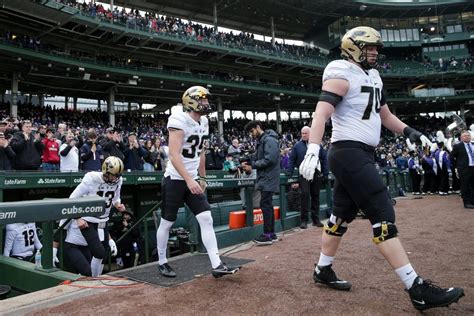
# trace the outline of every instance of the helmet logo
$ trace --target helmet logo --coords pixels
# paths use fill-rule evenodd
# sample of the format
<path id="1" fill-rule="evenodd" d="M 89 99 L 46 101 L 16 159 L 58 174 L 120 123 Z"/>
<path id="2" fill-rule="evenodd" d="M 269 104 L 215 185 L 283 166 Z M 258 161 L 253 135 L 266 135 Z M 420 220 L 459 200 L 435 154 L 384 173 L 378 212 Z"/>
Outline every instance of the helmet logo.
<path id="1" fill-rule="evenodd" d="M 354 36 L 362 36 L 366 34 L 366 32 L 361 30 L 357 30 L 351 35 Z"/>

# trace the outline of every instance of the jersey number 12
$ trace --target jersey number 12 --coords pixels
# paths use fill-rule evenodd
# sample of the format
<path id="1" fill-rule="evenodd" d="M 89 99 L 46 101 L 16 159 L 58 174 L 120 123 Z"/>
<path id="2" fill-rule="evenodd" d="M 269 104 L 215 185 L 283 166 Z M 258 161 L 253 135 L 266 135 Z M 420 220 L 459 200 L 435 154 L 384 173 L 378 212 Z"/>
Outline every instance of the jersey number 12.
<path id="1" fill-rule="evenodd" d="M 381 106 L 380 104 L 381 96 L 380 90 L 381 89 L 370 86 L 362 86 L 361 89 L 361 93 L 369 93 L 368 103 L 366 108 L 362 117 L 362 120 L 366 120 L 370 119 L 370 117 L 372 110 L 372 109 L 375 104 L 375 112 L 379 114 Z"/>

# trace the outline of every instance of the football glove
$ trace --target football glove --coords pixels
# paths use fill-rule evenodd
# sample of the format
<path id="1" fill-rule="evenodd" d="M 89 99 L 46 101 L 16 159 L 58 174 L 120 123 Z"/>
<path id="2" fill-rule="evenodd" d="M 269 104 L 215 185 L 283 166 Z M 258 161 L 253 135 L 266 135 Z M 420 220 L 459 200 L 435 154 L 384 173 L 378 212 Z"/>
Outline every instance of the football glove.
<path id="1" fill-rule="evenodd" d="M 308 145 L 305 157 L 299 168 L 299 172 L 302 177 L 310 181 L 312 181 L 316 170 L 321 171 L 321 166 L 319 157 L 320 145 L 313 143 L 308 144 Z"/>
<path id="2" fill-rule="evenodd" d="M 118 254 L 118 250 L 115 242 L 113 239 L 109 239 L 109 241 L 108 241 L 110 249 L 112 256 L 116 256 Z"/>
<path id="3" fill-rule="evenodd" d="M 408 144 L 414 143 L 418 141 L 420 141 L 423 147 L 428 146 L 430 146 L 430 148 L 434 148 L 434 144 L 424 135 L 420 132 L 408 126 L 406 127 L 405 127 L 403 131 L 404 135 L 408 138 L 407 143 L 408 146 L 411 146 Z"/>

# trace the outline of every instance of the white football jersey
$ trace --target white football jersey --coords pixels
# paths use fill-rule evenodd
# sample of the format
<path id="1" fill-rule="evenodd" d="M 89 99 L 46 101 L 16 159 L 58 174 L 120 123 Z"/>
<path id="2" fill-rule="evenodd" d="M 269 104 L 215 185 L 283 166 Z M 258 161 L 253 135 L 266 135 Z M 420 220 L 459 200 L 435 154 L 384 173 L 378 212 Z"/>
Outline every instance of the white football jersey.
<path id="1" fill-rule="evenodd" d="M 40 250 L 42 247 L 42 245 L 38 238 L 35 223 L 22 223 L 6 224 L 6 235 L 3 256 L 12 256 L 25 257 L 32 256 L 35 249 Z"/>
<path id="2" fill-rule="evenodd" d="M 110 212 L 112 206 L 118 202 L 121 203 L 120 194 L 121 188 L 123 180 L 121 177 L 116 184 L 109 184 L 104 181 L 102 172 L 94 171 L 85 174 L 81 182 L 71 194 L 69 198 L 78 198 L 88 196 L 93 196 L 97 195 L 103 197 L 106 203 L 106 213 L 98 217 L 83 217 L 83 219 L 87 221 L 96 223 L 108 221 L 109 216 Z"/>
<path id="3" fill-rule="evenodd" d="M 87 221 L 94 223 L 103 223 L 108 221 L 111 208 L 115 203 L 120 202 L 120 192 L 123 179 L 121 177 L 117 184 L 109 184 L 104 181 L 102 172 L 92 171 L 85 174 L 81 182 L 71 194 L 69 198 L 78 198 L 86 196 L 93 196 L 97 195 L 103 197 L 106 202 L 106 212 L 99 217 L 93 217 L 87 216 L 81 218 Z M 88 245 L 86 241 L 78 228 L 77 221 L 73 219 L 67 227 L 67 231 L 66 242 L 77 245 L 84 246 Z M 62 224 L 63 220 L 59 223 Z"/>
<path id="4" fill-rule="evenodd" d="M 167 128 L 179 129 L 184 131 L 181 156 L 182 160 L 187 171 L 192 178 L 197 178 L 201 152 L 203 148 L 204 141 L 208 138 L 209 130 L 209 125 L 207 117 L 201 115 L 200 124 L 191 118 L 187 112 L 179 112 L 181 113 L 172 114 L 168 120 Z M 165 173 L 165 177 L 169 176 L 174 180 L 183 180 L 183 177 L 178 172 L 169 159 Z"/>
<path id="5" fill-rule="evenodd" d="M 331 142 L 343 141 L 344 140 L 359 141 L 371 146 L 375 146 L 379 143 L 381 131 L 381 127 L 380 108 L 385 104 L 381 104 L 383 84 L 378 71 L 375 69 L 371 69 L 366 72 L 358 66 L 346 60 L 336 60 L 328 64 L 324 71 L 323 78 L 323 82 L 330 79 L 340 79 L 347 80 L 349 84 L 349 90 L 340 103 L 336 105 L 335 110 L 331 117 L 332 121 L 332 137 Z"/>

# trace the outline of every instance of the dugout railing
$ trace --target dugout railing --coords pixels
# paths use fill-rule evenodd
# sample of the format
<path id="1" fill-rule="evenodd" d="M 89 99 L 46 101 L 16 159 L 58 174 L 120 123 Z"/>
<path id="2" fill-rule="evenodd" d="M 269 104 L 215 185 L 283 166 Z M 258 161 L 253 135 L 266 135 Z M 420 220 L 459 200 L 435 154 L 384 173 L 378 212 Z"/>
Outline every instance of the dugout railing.
<path id="1" fill-rule="evenodd" d="M 225 247 L 248 241 L 262 233 L 264 225 L 254 225 L 252 201 L 251 197 L 255 180 L 234 178 L 234 175 L 221 171 L 208 171 L 209 184 L 207 194 L 211 204 L 217 238 L 220 248 Z M 137 215 L 135 225 L 140 228 L 143 238 L 144 254 L 143 263 L 149 262 L 151 258 L 151 253 L 156 246 L 155 230 L 160 219 L 160 185 L 163 174 L 159 172 L 132 172 L 124 174 L 124 185 L 122 189 L 123 202 Z M 83 173 L 9 172 L 1 172 L 0 177 L 0 202 L 7 202 L 45 199 L 52 198 L 67 198 L 74 188 L 82 179 Z M 53 227 L 59 227 L 56 221 L 65 216 L 50 211 L 49 206 L 38 207 L 36 212 L 32 211 L 28 213 L 31 218 L 21 220 L 32 222 L 39 222 L 38 227 L 48 227 L 42 230 L 42 236 L 45 248 L 43 253 L 44 267 L 43 271 L 35 271 L 33 263 L 27 263 L 14 259 L 2 257 L 0 261 L 0 270 L 8 271 L 9 281 L 23 282 L 21 275 L 26 268 L 31 275 L 30 280 L 44 280 L 35 282 L 34 286 L 28 281 L 29 286 L 24 291 L 38 288 L 38 282 L 43 282 L 45 287 L 52 286 L 51 279 L 40 279 L 33 277 L 36 273 L 41 273 L 43 277 L 52 270 L 50 242 L 53 238 Z M 288 209 L 286 197 L 290 183 L 296 181 L 296 177 L 289 178 L 282 172 L 280 180 L 280 194 L 274 196 L 273 204 L 279 207 L 280 219 L 276 221 L 276 231 L 286 231 L 299 225 L 299 211 Z M 176 225 L 188 229 L 191 233 L 189 241 L 192 251 L 204 251 L 197 223 L 189 210 L 184 209 L 179 212 Z M 380 171 L 380 175 L 389 189 L 392 197 L 398 196 L 399 189 L 410 190 L 410 184 L 408 173 L 391 169 Z M 242 187 L 246 190 L 247 205 L 245 226 L 238 229 L 230 229 L 228 221 L 230 212 L 242 210 L 238 192 Z M 332 208 L 331 187 L 333 182 L 330 174 L 330 179 L 320 193 L 320 201 L 321 205 L 320 218 L 325 219 Z M 41 216 L 42 212 L 47 212 L 52 217 L 45 221 Z M 0 236 L 0 250 L 3 250 L 3 232 Z M 111 222 L 116 221 L 116 215 L 112 215 Z M 0 222 L 0 230 L 4 229 L 4 223 Z M 0 283 L 5 283 L 3 272 Z M 8 269 L 2 268 L 8 260 Z M 124 238 L 124 234 L 116 240 Z M 44 200 L 44 206 L 49 202 Z M 54 274 L 56 280 L 58 273 Z"/>

